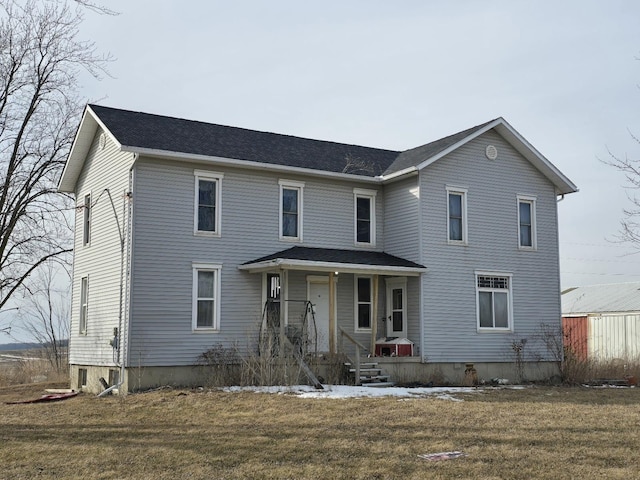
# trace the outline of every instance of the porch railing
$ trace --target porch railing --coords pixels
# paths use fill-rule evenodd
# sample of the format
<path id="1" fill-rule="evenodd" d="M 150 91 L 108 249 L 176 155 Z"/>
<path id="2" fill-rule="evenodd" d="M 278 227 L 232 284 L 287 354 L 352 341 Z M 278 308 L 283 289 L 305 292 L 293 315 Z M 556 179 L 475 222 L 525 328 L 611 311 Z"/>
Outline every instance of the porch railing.
<path id="1" fill-rule="evenodd" d="M 340 334 L 340 352 L 345 354 L 344 345 L 344 340 L 345 338 L 355 346 L 355 360 L 353 361 L 355 372 L 355 384 L 360 386 L 360 364 L 361 352 L 369 350 L 354 338 L 341 327 L 338 327 Z"/>

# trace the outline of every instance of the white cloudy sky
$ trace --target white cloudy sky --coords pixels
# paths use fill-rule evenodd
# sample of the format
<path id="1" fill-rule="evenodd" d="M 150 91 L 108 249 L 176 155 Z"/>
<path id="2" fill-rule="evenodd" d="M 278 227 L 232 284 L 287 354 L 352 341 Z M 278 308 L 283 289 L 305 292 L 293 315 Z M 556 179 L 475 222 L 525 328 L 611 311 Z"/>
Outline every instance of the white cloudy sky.
<path id="1" fill-rule="evenodd" d="M 640 281 L 640 252 L 613 242 L 626 201 L 622 175 L 598 161 L 608 157 L 608 149 L 619 155 L 640 156 L 640 146 L 632 141 L 629 131 L 640 135 L 640 2 L 616 0 L 528 1 L 384 1 L 370 0 L 306 2 L 294 1 L 216 1 L 114 0 L 105 3 L 121 14 L 113 17 L 87 13 L 82 35 L 116 58 L 109 68 L 113 77 L 97 82 L 83 77 L 85 97 L 105 105 L 300 136 L 399 150 L 414 147 L 503 115 L 505 119 L 580 187 L 580 192 L 566 197 L 559 205 L 562 287 L 589 284 Z"/>

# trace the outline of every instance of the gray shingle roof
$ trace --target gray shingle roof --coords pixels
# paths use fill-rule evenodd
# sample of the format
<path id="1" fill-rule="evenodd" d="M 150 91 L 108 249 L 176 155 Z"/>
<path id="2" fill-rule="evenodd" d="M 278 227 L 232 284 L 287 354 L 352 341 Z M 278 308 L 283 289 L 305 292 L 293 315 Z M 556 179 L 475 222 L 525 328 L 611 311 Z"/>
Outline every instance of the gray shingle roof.
<path id="1" fill-rule="evenodd" d="M 400 152 L 264 132 L 176 118 L 118 109 L 96 105 L 89 106 L 108 129 L 123 146 L 209 156 L 213 156 L 271 164 L 369 176 L 379 175 L 392 164 Z"/>
<path id="2" fill-rule="evenodd" d="M 243 265 L 247 265 L 281 259 L 292 260 L 302 260 L 311 262 L 315 262 L 375 266 L 380 266 L 424 269 L 425 267 L 411 261 L 382 252 L 370 251 L 306 247 L 296 246 L 288 249 L 247 262 Z"/>

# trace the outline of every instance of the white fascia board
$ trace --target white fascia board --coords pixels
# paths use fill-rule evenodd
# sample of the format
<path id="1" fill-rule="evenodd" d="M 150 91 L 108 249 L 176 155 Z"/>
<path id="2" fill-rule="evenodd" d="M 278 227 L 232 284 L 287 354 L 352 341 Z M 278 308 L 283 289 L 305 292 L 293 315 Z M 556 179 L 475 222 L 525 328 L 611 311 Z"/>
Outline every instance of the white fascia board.
<path id="1" fill-rule="evenodd" d="M 419 170 L 417 166 L 412 166 L 405 169 L 397 171 L 387 175 L 383 175 L 379 177 L 382 181 L 388 182 L 397 179 L 402 176 L 409 174 L 416 174 Z"/>
<path id="2" fill-rule="evenodd" d="M 471 134 L 444 150 L 429 158 L 425 160 L 417 166 L 417 169 L 420 170 L 435 162 L 443 157 L 456 150 L 465 144 L 490 130 L 498 125 L 505 121 L 500 117 L 484 127 L 478 130 Z"/>
<path id="3" fill-rule="evenodd" d="M 421 170 L 461 147 L 467 143 L 490 130 L 495 128 L 500 135 L 521 154 L 526 158 L 554 184 L 559 194 L 564 194 L 577 192 L 578 188 L 547 159 L 539 152 L 506 121 L 501 116 L 482 128 L 474 132 L 448 148 L 425 160 L 417 166 L 417 170 Z"/>
<path id="4" fill-rule="evenodd" d="M 509 123 L 502 119 L 497 129 L 499 134 L 509 142 L 512 146 L 535 166 L 553 182 L 560 194 L 574 193 L 578 191 L 577 186 L 570 180 L 554 165 L 532 145 L 513 128 Z"/>
<path id="5" fill-rule="evenodd" d="M 91 106 L 87 106 L 87 109 L 92 115 L 95 120 L 101 128 L 114 143 L 121 151 L 123 148 L 121 144 L 117 139 L 105 125 L 90 107 Z"/>
<path id="6" fill-rule="evenodd" d="M 100 127 L 119 148 L 123 148 L 120 144 L 88 105 L 84 111 L 62 173 L 57 188 L 59 192 L 73 193 L 75 190 L 75 185 L 84 164 L 85 160 L 98 127 Z"/>
<path id="7" fill-rule="evenodd" d="M 410 267 L 384 266 L 357 264 L 350 264 L 330 262 L 318 262 L 302 260 L 286 259 L 277 259 L 245 265 L 240 265 L 237 269 L 247 271 L 251 273 L 257 273 L 275 269 L 294 270 L 302 270 L 332 272 L 363 274 L 401 275 L 408 276 L 418 276 L 427 270 L 426 268 Z"/>
<path id="8" fill-rule="evenodd" d="M 139 154 L 144 156 L 179 160 L 184 160 L 202 163 L 233 166 L 239 168 L 268 170 L 280 172 L 295 173 L 308 176 L 338 178 L 346 180 L 377 184 L 381 183 L 381 177 L 368 177 L 351 174 L 324 171 L 312 169 L 244 160 L 198 154 L 194 154 L 153 149 L 128 146 L 122 146 L 121 150 Z"/>

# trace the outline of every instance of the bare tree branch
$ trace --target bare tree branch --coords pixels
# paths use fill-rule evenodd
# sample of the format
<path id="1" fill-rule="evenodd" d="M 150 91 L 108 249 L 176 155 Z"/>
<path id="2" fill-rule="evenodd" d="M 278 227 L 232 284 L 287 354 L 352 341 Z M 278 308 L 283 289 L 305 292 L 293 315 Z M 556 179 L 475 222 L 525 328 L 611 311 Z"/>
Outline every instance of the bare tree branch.
<path id="1" fill-rule="evenodd" d="M 108 73 L 104 67 L 111 57 L 97 54 L 94 43 L 77 39 L 84 10 L 88 9 L 110 15 L 116 13 L 89 0 L 0 0 L 0 309 L 20 290 L 39 292 L 38 284 L 29 284 L 31 277 L 39 281 L 38 268 L 51 266 L 51 261 L 70 252 L 72 241 L 71 219 L 68 213 L 73 207 L 73 199 L 56 191 L 57 182 L 72 144 L 83 105 L 78 96 L 78 76 L 81 69 L 87 71 L 96 78 Z"/>
<path id="2" fill-rule="evenodd" d="M 611 166 L 624 174 L 627 183 L 625 187 L 630 206 L 623 209 L 623 217 L 620 223 L 620 228 L 617 238 L 619 241 L 629 243 L 640 250 L 640 197 L 638 193 L 640 190 L 640 159 L 627 156 L 621 157 L 616 155 L 609 150 L 609 158 L 605 160 L 600 160 L 605 164 Z M 629 132 L 634 141 L 640 145 L 640 139 L 631 132 Z"/>

